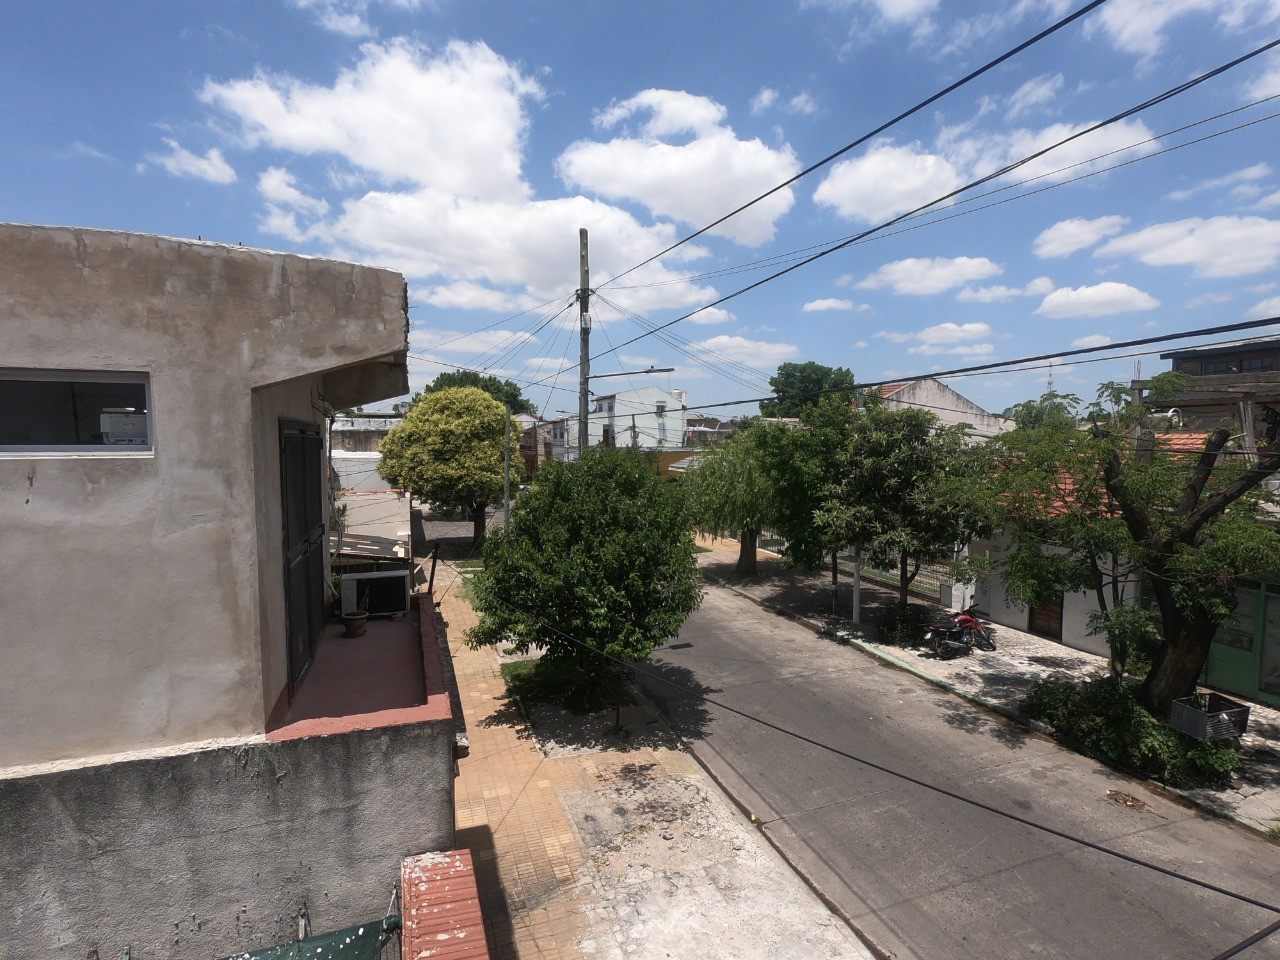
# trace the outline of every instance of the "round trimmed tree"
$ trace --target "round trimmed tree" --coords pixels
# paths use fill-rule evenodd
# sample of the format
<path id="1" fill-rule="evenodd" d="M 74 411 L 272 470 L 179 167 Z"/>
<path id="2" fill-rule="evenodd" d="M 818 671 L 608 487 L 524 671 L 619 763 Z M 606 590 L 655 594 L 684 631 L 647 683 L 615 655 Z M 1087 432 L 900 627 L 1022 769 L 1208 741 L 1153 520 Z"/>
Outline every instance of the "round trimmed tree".
<path id="1" fill-rule="evenodd" d="M 484 569 L 469 582 L 469 596 L 481 619 L 466 635 L 471 646 L 501 645 L 520 653 L 541 648 L 546 664 L 569 668 L 556 671 L 569 679 L 563 694 L 566 701 L 603 686 L 623 662 L 642 660 L 676 633 L 701 600 L 689 508 L 681 486 L 659 479 L 652 458 L 631 451 L 590 448 L 576 461 L 547 463 L 537 474 L 530 489 L 515 504 L 508 523 L 488 540 L 484 552 Z"/>

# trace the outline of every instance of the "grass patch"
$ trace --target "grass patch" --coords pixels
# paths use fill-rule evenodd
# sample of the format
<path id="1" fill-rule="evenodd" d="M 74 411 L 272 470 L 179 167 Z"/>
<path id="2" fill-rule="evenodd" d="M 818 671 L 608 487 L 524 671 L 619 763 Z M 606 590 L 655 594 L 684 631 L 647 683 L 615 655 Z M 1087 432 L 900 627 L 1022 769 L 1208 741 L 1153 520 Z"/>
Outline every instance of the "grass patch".
<path id="1" fill-rule="evenodd" d="M 582 671 L 573 663 L 540 658 L 502 663 L 500 670 L 509 694 L 526 704 L 547 704 L 561 706 L 576 714 L 583 715 L 634 703 L 634 698 L 619 676 L 606 675 L 593 682 L 584 683 Z"/>
<path id="2" fill-rule="evenodd" d="M 1229 782 L 1230 773 L 1240 765 L 1235 747 L 1198 741 L 1170 728 L 1167 723 L 1148 712 L 1136 699 L 1134 684 L 1109 677 L 1084 683 L 1040 681 L 1020 704 L 1024 714 L 1051 725 L 1062 738 L 1078 748 L 1147 777 L 1174 787 L 1223 787 Z"/>
<path id="3" fill-rule="evenodd" d="M 694 546 L 694 551 L 695 555 L 697 554 L 711 552 L 711 548 L 706 547 L 696 544 Z"/>

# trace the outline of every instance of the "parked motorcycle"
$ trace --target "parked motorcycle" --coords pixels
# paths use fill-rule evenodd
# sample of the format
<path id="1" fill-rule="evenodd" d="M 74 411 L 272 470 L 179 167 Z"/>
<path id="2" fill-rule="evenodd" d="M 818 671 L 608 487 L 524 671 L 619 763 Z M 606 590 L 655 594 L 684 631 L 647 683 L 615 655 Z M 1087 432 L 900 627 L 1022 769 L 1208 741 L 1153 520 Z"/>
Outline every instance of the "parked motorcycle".
<path id="1" fill-rule="evenodd" d="M 971 652 L 976 647 L 983 650 L 994 651 L 996 646 L 988 628 L 978 621 L 975 614 L 976 604 L 971 603 L 968 607 L 952 616 L 946 623 L 927 628 L 924 634 L 923 641 L 931 650 L 936 657 L 948 657 Z"/>

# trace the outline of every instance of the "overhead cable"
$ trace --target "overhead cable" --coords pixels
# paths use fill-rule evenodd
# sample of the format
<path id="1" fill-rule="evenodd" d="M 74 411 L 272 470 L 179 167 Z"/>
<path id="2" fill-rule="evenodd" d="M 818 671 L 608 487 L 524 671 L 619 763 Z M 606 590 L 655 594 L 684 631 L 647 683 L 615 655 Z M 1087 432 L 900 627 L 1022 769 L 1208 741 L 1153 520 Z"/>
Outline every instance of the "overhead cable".
<path id="1" fill-rule="evenodd" d="M 1056 22 L 1044 30 L 908 109 L 806 168 L 790 178 L 704 227 L 674 243 L 646 260 L 622 272 L 604 284 L 612 283 L 662 257 L 751 207 L 837 159 L 893 126 L 927 107 L 1031 47 L 1102 5 L 1108 0 L 1094 0 Z"/>
<path id="2" fill-rule="evenodd" d="M 785 268 L 659 326 L 653 332 L 664 329 L 706 310 L 723 304 L 757 288 L 843 249 L 983 184 L 1005 175 L 1033 161 L 1066 144 L 1160 104 L 1261 55 L 1280 45 L 1280 39 L 1275 39 L 1247 53 L 1110 117 L 1086 127 L 1054 143 L 915 208 L 825 249 Z M 617 350 L 652 334 L 647 333 L 623 342 Z M 590 358 L 593 362 L 606 354 Z"/>

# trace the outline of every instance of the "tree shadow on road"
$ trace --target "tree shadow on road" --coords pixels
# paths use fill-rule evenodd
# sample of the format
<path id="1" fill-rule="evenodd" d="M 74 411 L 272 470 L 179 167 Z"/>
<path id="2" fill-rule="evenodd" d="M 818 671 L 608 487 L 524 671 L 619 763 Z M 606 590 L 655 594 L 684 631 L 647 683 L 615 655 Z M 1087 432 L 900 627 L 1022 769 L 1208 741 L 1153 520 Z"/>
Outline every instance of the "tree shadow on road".
<path id="1" fill-rule="evenodd" d="M 1029 731 L 1012 720 L 997 715 L 989 714 L 983 707 L 952 697 L 941 697 L 934 701 L 943 712 L 943 720 L 948 726 L 969 734 L 988 736 L 1011 749 L 1021 749 L 1032 736 Z"/>
<path id="2" fill-rule="evenodd" d="M 702 697 L 714 696 L 719 690 L 703 684 L 686 668 L 661 659 L 650 659 L 634 666 L 634 681 L 638 690 L 661 715 L 676 735 L 684 739 L 704 739 L 711 713 Z"/>

